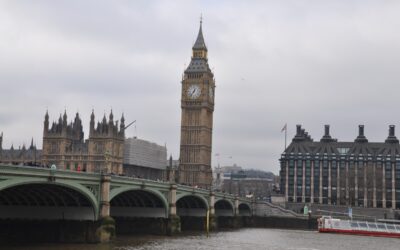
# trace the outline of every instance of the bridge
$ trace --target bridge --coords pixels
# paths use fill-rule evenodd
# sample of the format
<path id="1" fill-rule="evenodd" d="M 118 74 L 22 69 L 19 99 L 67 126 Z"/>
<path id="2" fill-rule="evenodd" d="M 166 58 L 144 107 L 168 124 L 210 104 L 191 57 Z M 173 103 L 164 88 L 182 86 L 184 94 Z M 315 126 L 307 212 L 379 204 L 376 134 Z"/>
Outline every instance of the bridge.
<path id="1" fill-rule="evenodd" d="M 65 171 L 53 169 L 4 165 L 0 165 L 0 240 L 11 235 L 10 230 L 15 228 L 14 233 L 23 232 L 38 237 L 37 228 L 58 239 L 81 241 L 83 239 L 77 239 L 78 235 L 83 235 L 85 241 L 107 241 L 116 233 L 141 232 L 145 231 L 174 234 L 186 229 L 204 228 L 208 214 L 211 229 L 216 228 L 218 224 L 234 226 L 239 221 L 244 221 L 252 216 L 256 205 L 252 200 L 223 193 L 170 183 L 107 174 Z"/>

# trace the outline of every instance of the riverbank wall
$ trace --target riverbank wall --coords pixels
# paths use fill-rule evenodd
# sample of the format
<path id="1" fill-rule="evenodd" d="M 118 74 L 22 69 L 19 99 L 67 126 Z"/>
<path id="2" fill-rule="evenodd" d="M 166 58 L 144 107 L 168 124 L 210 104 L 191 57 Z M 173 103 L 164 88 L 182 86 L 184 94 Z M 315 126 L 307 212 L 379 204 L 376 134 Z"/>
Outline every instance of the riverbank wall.
<path id="1" fill-rule="evenodd" d="M 264 228 L 272 228 L 287 229 L 310 230 L 317 230 L 318 226 L 316 217 L 295 217 L 273 216 L 266 216 L 260 217 L 255 215 L 252 219 L 252 224 L 247 227 Z"/>

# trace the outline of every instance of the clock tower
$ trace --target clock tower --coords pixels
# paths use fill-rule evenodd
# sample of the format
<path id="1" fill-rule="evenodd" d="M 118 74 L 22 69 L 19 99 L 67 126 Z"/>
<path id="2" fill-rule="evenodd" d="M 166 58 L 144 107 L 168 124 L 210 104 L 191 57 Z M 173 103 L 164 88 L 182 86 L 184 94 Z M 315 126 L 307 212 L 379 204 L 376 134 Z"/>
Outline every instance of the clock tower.
<path id="1" fill-rule="evenodd" d="M 208 65 L 207 52 L 207 48 L 204 41 L 202 30 L 202 21 L 200 21 L 200 29 L 195 43 L 192 48 L 192 53 L 191 62 L 184 72 L 182 81 L 181 100 L 181 124 L 179 182 L 182 184 L 190 185 L 208 189 L 211 188 L 212 178 L 211 160 L 212 150 L 212 137 L 215 84 L 214 76 Z"/>

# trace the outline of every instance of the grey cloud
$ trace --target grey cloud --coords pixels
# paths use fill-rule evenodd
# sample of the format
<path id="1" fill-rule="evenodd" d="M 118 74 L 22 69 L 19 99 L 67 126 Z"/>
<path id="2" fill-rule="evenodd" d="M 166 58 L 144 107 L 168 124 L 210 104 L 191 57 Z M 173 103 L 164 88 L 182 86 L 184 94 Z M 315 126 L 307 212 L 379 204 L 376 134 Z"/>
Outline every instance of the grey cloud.
<path id="1" fill-rule="evenodd" d="M 236 163 L 244 166 L 279 172 L 278 160 L 283 148 L 284 134 L 279 131 L 288 122 L 288 142 L 293 137 L 296 124 L 302 123 L 316 141 L 321 138 L 324 124 L 331 124 L 331 135 L 341 140 L 350 141 L 357 137 L 357 124 L 365 124 L 365 133 L 370 141 L 382 141 L 386 138 L 388 124 L 399 125 L 398 106 L 400 50 L 399 16 L 400 4 L 392 1 L 355 1 L 321 1 L 189 1 L 122 1 L 118 2 L 96 1 L 10 1 L 0 3 L 0 127 L 5 133 L 5 145 L 29 142 L 32 136 L 40 143 L 44 112 L 48 109 L 54 121 L 66 107 L 70 118 L 79 110 L 87 134 L 90 112 L 94 108 L 97 120 L 112 108 L 117 118 L 124 112 L 128 120 L 137 120 L 136 133 L 133 127 L 126 133 L 162 144 L 166 143 L 169 151 L 176 159 L 179 155 L 180 95 L 180 83 L 185 63 L 190 61 L 191 47 L 198 30 L 198 19 L 201 11 L 204 17 L 203 31 L 209 51 L 209 64 L 214 68 L 217 86 L 214 122 L 213 150 L 222 154 L 218 162 L 222 165 Z M 214 156 L 213 165 L 218 163 Z"/>

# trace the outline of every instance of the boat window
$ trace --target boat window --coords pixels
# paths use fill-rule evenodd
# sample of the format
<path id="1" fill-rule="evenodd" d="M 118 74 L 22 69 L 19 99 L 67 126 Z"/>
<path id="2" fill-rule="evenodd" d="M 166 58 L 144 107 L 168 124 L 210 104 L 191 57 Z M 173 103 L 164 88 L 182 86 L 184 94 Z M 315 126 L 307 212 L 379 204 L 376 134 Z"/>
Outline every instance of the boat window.
<path id="1" fill-rule="evenodd" d="M 377 224 L 378 228 L 382 229 L 386 229 L 385 225 L 383 224 Z"/>
<path id="2" fill-rule="evenodd" d="M 351 223 L 351 227 L 357 227 L 358 229 L 358 223 L 356 222 L 351 222 L 350 225 Z"/>
<path id="3" fill-rule="evenodd" d="M 397 225 L 395 226 L 398 231 L 400 231 L 400 225 Z"/>
<path id="4" fill-rule="evenodd" d="M 387 229 L 394 230 L 395 229 L 394 225 L 391 225 L 387 224 Z"/>
<path id="5" fill-rule="evenodd" d="M 377 227 L 378 226 L 374 223 L 368 223 L 368 226 L 371 228 L 376 229 Z"/>
<path id="6" fill-rule="evenodd" d="M 362 227 L 366 228 L 367 226 L 368 225 L 364 222 L 359 223 L 359 226 Z"/>

